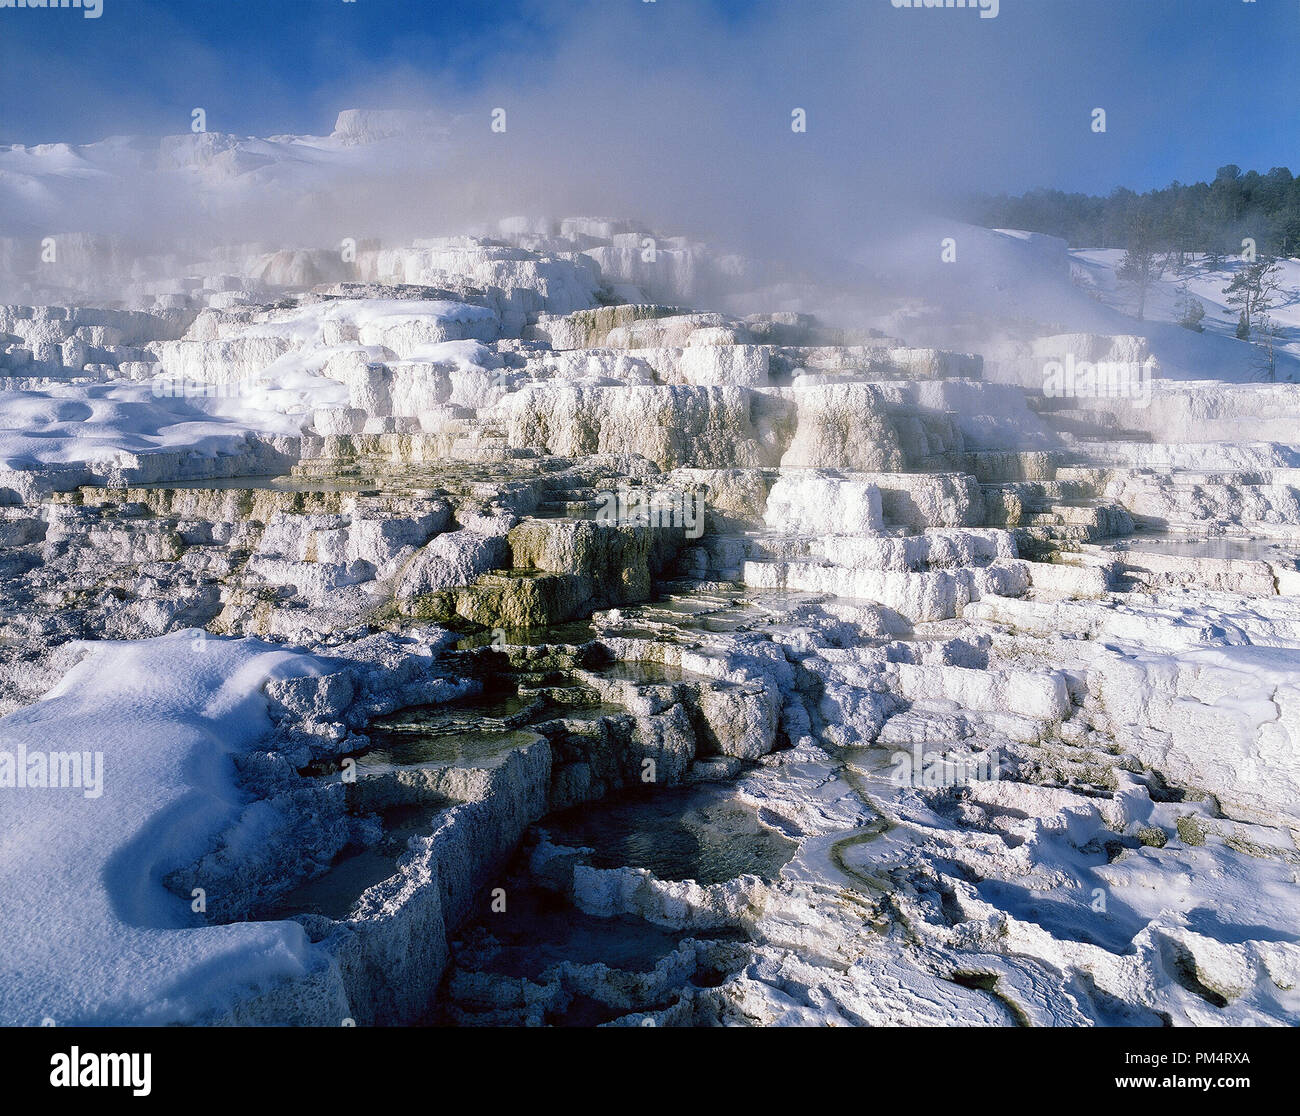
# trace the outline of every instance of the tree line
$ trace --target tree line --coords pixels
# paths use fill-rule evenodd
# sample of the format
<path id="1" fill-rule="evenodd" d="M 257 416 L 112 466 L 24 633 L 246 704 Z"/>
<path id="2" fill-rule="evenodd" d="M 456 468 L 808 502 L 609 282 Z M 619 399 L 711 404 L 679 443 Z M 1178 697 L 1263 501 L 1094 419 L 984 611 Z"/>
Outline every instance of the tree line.
<path id="1" fill-rule="evenodd" d="M 985 227 L 1018 229 L 1063 237 L 1076 249 L 1132 248 L 1135 230 L 1141 229 L 1153 249 L 1174 255 L 1179 263 L 1192 254 L 1208 253 L 1212 259 L 1240 255 L 1244 239 L 1253 238 L 1259 256 L 1300 257 L 1300 181 L 1285 167 L 1272 168 L 1266 175 L 1229 165 L 1220 168 L 1213 181 L 1188 185 L 1176 182 L 1165 188 L 1140 194 L 1121 186 L 1105 197 L 1041 189 L 1017 196 L 1003 195 L 978 198 L 969 203 L 967 219 Z"/>

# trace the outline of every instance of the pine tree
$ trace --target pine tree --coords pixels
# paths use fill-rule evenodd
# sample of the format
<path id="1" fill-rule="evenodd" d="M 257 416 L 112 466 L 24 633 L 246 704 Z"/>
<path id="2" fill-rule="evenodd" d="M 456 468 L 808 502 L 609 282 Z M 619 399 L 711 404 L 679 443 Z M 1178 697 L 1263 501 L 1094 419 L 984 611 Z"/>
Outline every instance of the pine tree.
<path id="1" fill-rule="evenodd" d="M 1188 285 L 1185 281 L 1179 288 L 1179 295 L 1176 307 L 1179 312 L 1179 326 L 1194 332 L 1200 333 L 1204 331 L 1202 321 L 1206 313 L 1204 305 L 1190 294 Z"/>
<path id="2" fill-rule="evenodd" d="M 1223 292 L 1227 296 L 1227 304 L 1239 310 L 1238 338 L 1245 339 L 1249 336 L 1254 320 L 1271 308 L 1273 298 L 1280 289 L 1282 271 L 1280 263 L 1272 258 L 1264 257 L 1240 269 Z"/>
<path id="3" fill-rule="evenodd" d="M 1140 221 L 1135 227 L 1130 239 L 1130 246 L 1121 260 L 1116 272 L 1117 280 L 1134 291 L 1137 299 L 1137 320 L 1143 321 L 1148 292 L 1164 271 L 1164 264 L 1158 253 L 1154 249 L 1148 226 Z"/>

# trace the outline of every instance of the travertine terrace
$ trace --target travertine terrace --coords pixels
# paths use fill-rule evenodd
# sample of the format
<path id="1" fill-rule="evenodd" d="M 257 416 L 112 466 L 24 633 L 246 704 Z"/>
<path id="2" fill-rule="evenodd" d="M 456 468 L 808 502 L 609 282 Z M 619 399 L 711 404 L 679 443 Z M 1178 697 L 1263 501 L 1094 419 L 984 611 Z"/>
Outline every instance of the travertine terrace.
<path id="1" fill-rule="evenodd" d="M 0 306 L 0 732 L 6 748 L 86 756 L 85 787 L 6 803 L 4 887 L 49 934 L 5 934 L 13 980 L 0 985 L 0 1022 L 769 1024 L 774 1023 L 1208 1024 L 1297 1022 L 1300 950 L 1294 942 L 1300 785 L 1300 471 L 1294 386 L 1154 381 L 1148 402 L 1049 398 L 1032 381 L 1041 360 L 1127 351 L 1134 338 L 1045 334 L 990 353 L 948 351 L 771 307 L 761 266 L 684 239 L 658 235 L 651 265 L 635 223 L 511 220 L 485 235 L 333 251 L 247 247 L 163 283 L 143 277 L 115 304 L 81 282 L 113 271 L 102 242 L 60 280 L 63 299 Z M 39 896 L 15 875 L 41 868 Z"/>

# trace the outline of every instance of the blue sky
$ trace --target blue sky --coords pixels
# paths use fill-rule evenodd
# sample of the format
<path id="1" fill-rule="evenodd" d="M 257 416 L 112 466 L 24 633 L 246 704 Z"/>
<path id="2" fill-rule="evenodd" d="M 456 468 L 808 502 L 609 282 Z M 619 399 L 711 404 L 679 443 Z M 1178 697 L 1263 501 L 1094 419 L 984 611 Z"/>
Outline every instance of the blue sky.
<path id="1" fill-rule="evenodd" d="M 86 21 L 78 11 L 0 10 L 0 142 L 90 141 L 111 134 L 185 132 L 193 106 L 206 108 L 209 129 L 246 134 L 325 133 L 341 107 L 429 107 L 473 114 L 508 104 L 539 146 L 550 136 L 576 159 L 628 159 L 628 173 L 644 173 L 649 157 L 626 142 L 634 134 L 683 174 L 709 172 L 709 152 L 735 149 L 743 166 L 761 174 L 765 151 L 788 142 L 788 108 L 806 107 L 810 125 L 801 157 L 810 174 L 854 183 L 900 176 L 924 191 L 1025 188 L 1043 185 L 1105 193 L 1119 183 L 1139 189 L 1208 177 L 1224 162 L 1264 171 L 1279 164 L 1300 173 L 1300 0 L 1002 0 L 996 20 L 967 11 L 897 11 L 888 0 L 496 0 L 104 0 L 103 18 Z M 1107 109 L 1109 131 L 1099 138 L 1087 126 L 1094 106 Z"/>

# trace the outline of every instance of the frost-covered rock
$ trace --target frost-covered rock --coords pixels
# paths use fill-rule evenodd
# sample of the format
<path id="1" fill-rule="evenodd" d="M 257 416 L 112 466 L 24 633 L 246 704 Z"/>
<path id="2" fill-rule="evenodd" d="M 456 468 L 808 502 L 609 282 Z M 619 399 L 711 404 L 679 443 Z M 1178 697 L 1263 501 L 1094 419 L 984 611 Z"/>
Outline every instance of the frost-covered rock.
<path id="1" fill-rule="evenodd" d="M 788 533 L 823 535 L 833 534 L 869 535 L 879 532 L 884 526 L 880 489 L 868 480 L 841 477 L 814 470 L 784 470 L 767 495 L 764 520 L 771 528 Z"/>
<path id="2" fill-rule="evenodd" d="M 817 385 L 794 389 L 793 397 L 797 412 L 797 428 L 781 459 L 782 467 L 841 468 L 864 470 L 891 470 L 901 468 L 903 459 L 897 433 L 888 420 L 885 400 L 876 384 L 851 384 Z"/>
<path id="3" fill-rule="evenodd" d="M 472 584 L 481 575 L 506 566 L 509 560 L 509 550 L 504 535 L 483 534 L 470 528 L 442 534 L 420 549 L 401 572 L 394 591 L 399 599 L 414 597 L 450 588 Z"/>
<path id="4" fill-rule="evenodd" d="M 1138 755 L 1175 779 L 1210 792 L 1229 810 L 1250 818 L 1270 822 L 1297 817 L 1300 764 L 1294 744 L 1300 731 L 1300 692 L 1295 683 L 1298 652 L 1294 648 L 1224 647 L 1184 652 L 1177 657 L 1155 655 L 1131 648 L 1089 678 L 1107 714 L 1121 723 L 1140 723 L 1156 731 L 1139 737 Z"/>
<path id="5" fill-rule="evenodd" d="M 738 387 L 631 386 L 626 388 L 531 385 L 506 397 L 497 408 L 511 445 L 538 448 L 567 458 L 586 454 L 635 453 L 666 469 L 682 466 L 710 468 L 743 464 L 751 467 L 776 464 L 782 433 L 790 423 L 789 407 Z"/>

